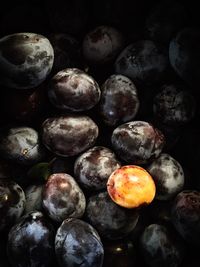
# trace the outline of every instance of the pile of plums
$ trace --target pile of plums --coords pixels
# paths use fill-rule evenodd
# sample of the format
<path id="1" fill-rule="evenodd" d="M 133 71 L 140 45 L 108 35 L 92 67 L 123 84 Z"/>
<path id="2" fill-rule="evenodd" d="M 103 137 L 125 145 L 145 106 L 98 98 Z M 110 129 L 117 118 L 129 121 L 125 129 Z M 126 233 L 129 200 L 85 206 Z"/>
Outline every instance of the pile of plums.
<path id="1" fill-rule="evenodd" d="M 19 0 L 14 3 L 6 2 L 4 8 L 0 10 L 0 234 L 0 267 L 7 267 L 170 267 L 192 267 L 200 265 L 200 180 L 199 173 L 200 151 L 200 99 L 199 95 L 200 77 L 200 20 L 196 4 L 191 1 L 168 0 L 144 1 L 103 0 L 99 1 L 87 0 L 33 0 L 29 1 Z"/>

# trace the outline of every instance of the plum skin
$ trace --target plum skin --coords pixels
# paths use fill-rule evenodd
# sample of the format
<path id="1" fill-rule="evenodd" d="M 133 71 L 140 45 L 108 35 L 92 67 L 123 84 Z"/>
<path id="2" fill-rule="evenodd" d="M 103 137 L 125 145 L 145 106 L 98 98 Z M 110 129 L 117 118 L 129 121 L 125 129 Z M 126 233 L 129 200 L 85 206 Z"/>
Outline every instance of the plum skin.
<path id="1" fill-rule="evenodd" d="M 85 267 L 102 267 L 103 263 L 104 253 L 103 244 L 102 246 L 101 240 L 98 234 L 94 228 L 88 223 L 78 219 L 70 218 L 72 219 L 67 219 L 63 221 L 60 227 L 58 228 L 55 239 L 55 250 L 58 262 L 61 267 L 69 266 L 74 267 L 80 266 Z"/>
<path id="2" fill-rule="evenodd" d="M 100 192 L 90 197 L 87 204 L 86 209 L 85 216 L 87 221 L 96 228 L 100 235 L 107 239 L 114 240 L 120 239 L 127 236 L 133 230 L 136 225 L 139 218 L 139 214 L 137 209 L 133 209 L 131 210 L 121 207 L 112 201 L 110 197 L 107 192 Z"/>
<path id="3" fill-rule="evenodd" d="M 33 88 L 37 86 L 43 82 L 47 77 L 51 70 L 53 65 L 54 56 L 54 52 L 52 47 L 49 41 L 45 36 L 33 33 L 18 33 L 7 35 L 0 39 L 0 57 L 1 83 L 8 87 L 19 89 L 28 89 Z"/>
<path id="4" fill-rule="evenodd" d="M 77 180 L 83 188 L 87 189 L 91 191 L 95 190 L 101 190 L 106 188 L 106 184 L 109 176 L 113 171 L 121 166 L 121 164 L 117 159 L 114 153 L 109 149 L 105 147 L 101 146 L 96 146 L 92 148 L 83 153 L 78 157 L 76 159 L 74 165 L 74 174 Z"/>
<path id="5" fill-rule="evenodd" d="M 199 236 L 200 234 L 200 192 L 195 190 L 184 190 L 178 194 L 174 200 L 171 211 L 172 222 L 174 225 L 177 231 L 183 238 L 188 244 L 191 244 L 195 246 L 199 246 L 200 244 Z"/>
<path id="6" fill-rule="evenodd" d="M 82 191 L 77 183 L 71 175 L 63 173 L 58 173 L 56 174 L 52 174 L 48 179 L 44 187 L 43 191 L 42 204 L 49 217 L 55 221 L 60 222 L 70 217 L 77 218 L 81 218 L 85 210 L 86 202 L 85 197 Z"/>
<path id="7" fill-rule="evenodd" d="M 55 256 L 54 249 L 54 243 L 55 233 L 54 229 L 52 225 L 42 213 L 37 211 L 33 211 L 22 217 L 19 222 L 12 227 L 8 235 L 7 250 L 7 254 L 10 262 L 13 267 L 42 267 L 50 267 Z"/>

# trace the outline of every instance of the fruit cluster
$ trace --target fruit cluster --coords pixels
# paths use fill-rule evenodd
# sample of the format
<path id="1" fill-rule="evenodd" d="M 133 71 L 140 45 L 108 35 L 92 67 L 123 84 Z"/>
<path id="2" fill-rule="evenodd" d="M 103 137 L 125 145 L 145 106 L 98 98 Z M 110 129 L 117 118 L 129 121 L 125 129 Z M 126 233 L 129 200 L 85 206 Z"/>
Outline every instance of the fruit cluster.
<path id="1" fill-rule="evenodd" d="M 12 5 L 5 3 L 5 9 L 0 11 L 0 212 L 0 267 L 134 267 L 189 267 L 198 266 L 200 242 L 200 193 L 199 170 L 200 100 L 199 95 L 200 73 L 200 50 L 198 44 L 200 37 L 200 20 L 195 5 L 187 1 L 159 0 L 155 1 L 109 0 L 94 1 L 90 0 L 33 0 L 29 1 L 19 0 Z"/>

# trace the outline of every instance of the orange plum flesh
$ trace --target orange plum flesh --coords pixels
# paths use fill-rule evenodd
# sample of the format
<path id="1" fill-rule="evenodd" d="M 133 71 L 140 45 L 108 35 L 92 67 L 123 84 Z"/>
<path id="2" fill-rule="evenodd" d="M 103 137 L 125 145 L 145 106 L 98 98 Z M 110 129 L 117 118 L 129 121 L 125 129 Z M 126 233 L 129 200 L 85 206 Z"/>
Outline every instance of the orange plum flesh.
<path id="1" fill-rule="evenodd" d="M 107 189 L 108 193 L 113 201 L 117 204 L 123 207 L 128 208 L 137 208 L 146 205 L 150 204 L 153 200 L 155 196 L 156 191 L 156 187 L 152 177 L 146 170 L 141 167 L 133 165 L 127 165 L 129 166 L 124 166 L 114 171 L 110 176 L 107 183 Z"/>

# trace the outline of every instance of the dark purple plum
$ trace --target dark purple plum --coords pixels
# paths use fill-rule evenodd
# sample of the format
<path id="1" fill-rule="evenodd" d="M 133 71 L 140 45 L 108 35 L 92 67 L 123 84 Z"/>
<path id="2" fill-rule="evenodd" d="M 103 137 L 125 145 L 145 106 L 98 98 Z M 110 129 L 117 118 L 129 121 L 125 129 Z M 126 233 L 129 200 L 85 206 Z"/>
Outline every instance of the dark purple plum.
<path id="1" fill-rule="evenodd" d="M 42 137 L 44 145 L 51 151 L 55 154 L 59 156 L 66 157 L 73 156 L 77 155 L 93 146 L 95 143 L 98 136 L 98 127 L 90 117 L 82 115 L 68 115 L 64 116 L 48 118 L 44 121 L 42 127 Z"/>
<path id="2" fill-rule="evenodd" d="M 186 241 L 186 242 L 190 244 L 199 246 L 200 244 L 200 238 L 199 240 L 200 232 L 200 192 L 195 190 L 186 190 L 181 192 L 176 196 L 172 208 L 172 221 L 176 229 L 180 234 Z"/>
<path id="3" fill-rule="evenodd" d="M 112 62 L 122 49 L 124 45 L 124 39 L 122 34 L 116 29 L 112 27 L 104 25 L 100 26 L 99 26 L 91 31 L 85 35 L 83 42 L 82 49 L 83 55 L 86 61 L 90 64 L 97 64 L 101 65 Z"/>
<path id="4" fill-rule="evenodd" d="M 184 186 L 184 174 L 183 169 L 179 162 L 169 155 L 169 154 L 163 153 L 158 157 L 146 168 L 151 175 L 155 183 L 156 187 L 156 199 L 163 200 L 167 200 L 172 198 L 182 190 Z"/>
<path id="5" fill-rule="evenodd" d="M 117 74 L 121 74 L 128 77 L 132 79 L 134 83 L 139 84 L 146 85 L 150 85 L 161 82 L 165 77 L 168 72 L 168 58 L 167 54 L 163 49 L 159 47 L 159 45 L 150 40 L 141 40 L 127 46 L 119 55 L 116 60 L 115 65 L 115 70 Z"/>
<path id="6" fill-rule="evenodd" d="M 127 122 L 135 118 L 137 114 L 140 104 L 137 93 L 137 90 L 133 82 L 128 78 L 122 75 L 112 75 L 105 81 L 101 88 L 101 96 L 99 106 L 99 111 L 103 121 L 110 126 L 115 126 L 119 124 Z"/>
<path id="7" fill-rule="evenodd" d="M 77 266 L 86 267 L 103 267 L 104 249 L 99 236 L 95 229 L 89 224 L 81 220 L 77 219 L 68 219 L 64 220 L 60 227 L 58 228 L 55 240 L 55 249 L 58 262 L 60 267 L 70 266 L 71 267 L 79 267 Z"/>
<path id="8" fill-rule="evenodd" d="M 177 74 L 194 89 L 198 91 L 198 87 L 200 79 L 200 53 L 198 44 L 200 41 L 200 32 L 198 28 L 184 28 L 179 31 L 175 37 L 175 38 L 171 40 L 169 48 L 169 57 L 171 65 Z"/>
<path id="9" fill-rule="evenodd" d="M 43 189 L 42 203 L 44 208 L 48 215 L 51 219 L 57 222 L 61 222 L 65 219 L 70 218 L 81 218 L 84 213 L 86 204 L 86 200 L 84 195 L 82 191 L 77 183 L 71 175 L 63 173 L 58 173 L 56 174 L 52 174 L 48 179 Z"/>
<path id="10" fill-rule="evenodd" d="M 59 109 L 74 112 L 78 112 L 88 110 L 94 107 L 98 102 L 100 98 L 101 92 L 98 84 L 93 78 L 83 71 L 79 69 L 75 68 L 68 68 L 58 72 L 57 74 L 53 76 L 51 80 L 50 80 L 48 93 L 49 99 L 52 104 Z"/>
<path id="11" fill-rule="evenodd" d="M 53 65 L 54 57 L 54 52 L 52 47 L 49 41 L 45 36 L 34 33 L 27 32 L 23 33 L 19 32 L 5 36 L 0 39 L 0 84 L 11 88 L 20 89 L 27 89 L 34 88 L 42 83 L 47 77 L 50 73 Z"/>
<path id="12" fill-rule="evenodd" d="M 175 231 L 173 231 L 169 228 L 163 225 L 157 224 L 151 224 L 145 228 L 140 238 L 140 247 L 142 255 L 147 265 L 153 267 L 161 267 L 159 266 L 168 267 L 178 267 L 183 260 L 184 252 L 185 247 L 180 238 Z"/>
<path id="13" fill-rule="evenodd" d="M 115 240 L 120 239 L 129 235 L 129 233 L 133 230 L 137 223 L 139 216 L 138 210 L 134 209 L 128 209 L 121 207 L 113 202 L 107 192 L 100 192 L 95 195 L 91 196 L 88 200 L 85 213 L 86 219 L 98 232 L 100 236 L 110 240 Z"/>
<path id="14" fill-rule="evenodd" d="M 82 65 L 81 55 L 80 48 L 78 41 L 73 37 L 70 35 L 63 33 L 51 33 L 48 37 L 48 38 L 51 43 L 54 50 L 54 61 L 52 71 L 53 72 L 50 72 L 55 74 L 60 71 L 67 68 L 74 68 L 81 67 Z"/>
<path id="15" fill-rule="evenodd" d="M 0 178 L 0 219 L 1 217 L 0 224 L 0 232 L 4 230 L 10 230 L 8 229 L 16 223 L 16 222 L 21 216 L 24 210 L 25 206 L 25 195 L 23 189 L 15 182 L 9 179 Z"/>
<path id="16" fill-rule="evenodd" d="M 186 25 L 187 19 L 187 13 L 185 8 L 182 4 L 177 1 L 171 0 L 165 1 L 167 0 L 162 0 L 164 1 L 159 1 L 152 9 L 152 10 L 149 14 L 146 19 L 145 26 L 145 30 L 147 34 L 148 37 L 156 42 L 158 42 L 164 44 L 168 44 L 169 42 L 180 29 Z"/>
<path id="17" fill-rule="evenodd" d="M 104 260 L 104 267 L 108 267 L 112 266 L 119 267 L 133 267 L 135 263 L 136 259 L 136 250 L 134 245 L 131 241 L 125 240 L 116 240 L 118 241 L 113 241 L 105 242 L 104 245 L 104 255 L 105 253 Z"/>
<path id="18" fill-rule="evenodd" d="M 18 164 L 25 165 L 30 165 L 38 162 L 42 160 L 45 155 L 44 149 L 41 143 L 40 144 L 40 140 L 38 132 L 34 129 L 30 127 L 24 127 L 20 126 L 22 127 L 12 127 L 10 128 L 6 127 L 0 130 L 0 149 L 1 157 L 7 160 L 11 160 L 16 163 Z"/>
<path id="19" fill-rule="evenodd" d="M 196 109 L 196 102 L 194 97 L 189 91 L 185 90 L 179 86 L 174 84 L 166 84 L 162 86 L 160 91 L 156 94 L 154 98 L 153 109 L 155 118 L 165 124 L 172 126 L 183 125 L 189 122 L 194 118 Z"/>
<path id="20" fill-rule="evenodd" d="M 149 162 L 158 157 L 162 151 L 165 143 L 165 139 L 163 135 L 159 130 L 149 123 L 144 121 L 132 121 L 121 125 L 114 129 L 111 140 L 113 148 L 118 156 L 127 163 L 132 164 L 144 164 Z"/>
<path id="21" fill-rule="evenodd" d="M 8 235 L 7 250 L 8 257 L 10 262 L 13 267 L 50 267 L 55 257 L 54 248 L 54 244 L 55 232 L 52 225 L 42 213 L 37 211 L 33 211 L 26 215 L 24 215 L 18 223 L 12 227 Z"/>
<path id="22" fill-rule="evenodd" d="M 43 189 L 44 185 L 29 185 L 25 190 L 26 203 L 25 204 L 24 214 L 28 214 L 29 212 L 36 211 L 42 211 L 42 197 Z"/>
<path id="23" fill-rule="evenodd" d="M 74 166 L 74 174 L 78 183 L 84 188 L 92 191 L 97 190 L 106 189 L 106 184 L 108 179 L 112 172 L 121 166 L 120 162 L 117 159 L 114 153 L 109 149 L 105 147 L 100 146 L 96 146 L 81 154 L 76 160 Z"/>

